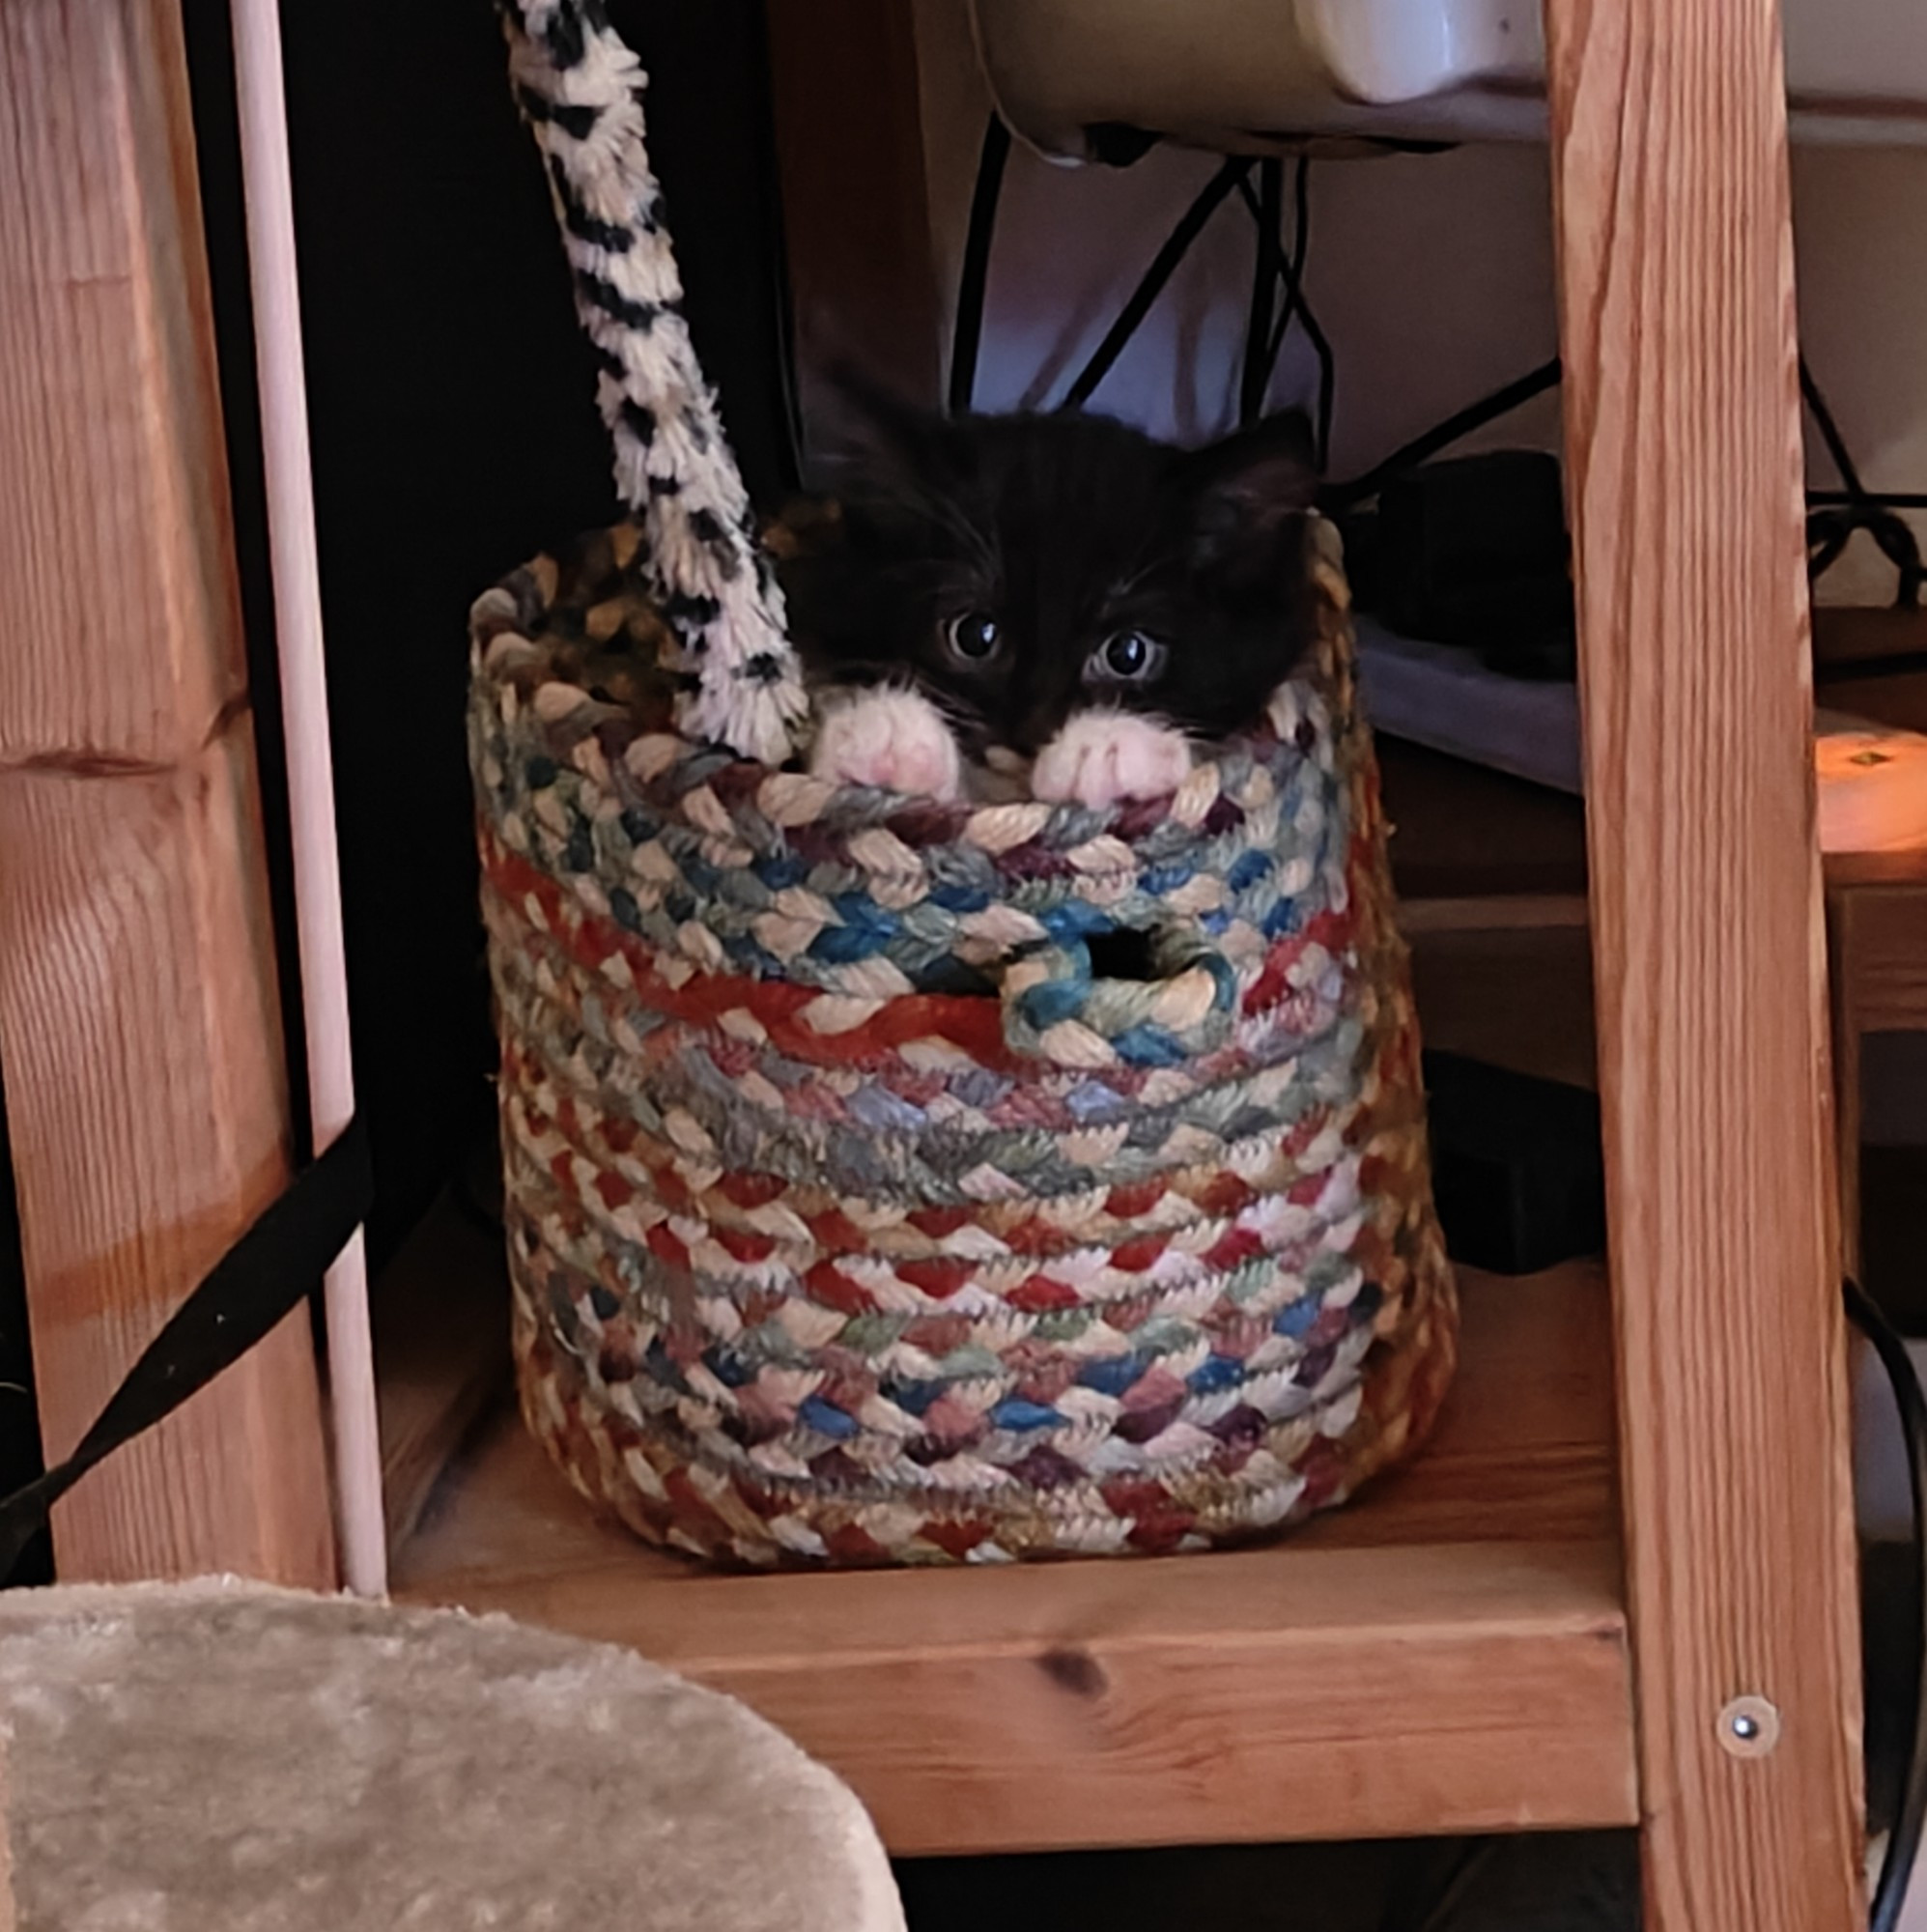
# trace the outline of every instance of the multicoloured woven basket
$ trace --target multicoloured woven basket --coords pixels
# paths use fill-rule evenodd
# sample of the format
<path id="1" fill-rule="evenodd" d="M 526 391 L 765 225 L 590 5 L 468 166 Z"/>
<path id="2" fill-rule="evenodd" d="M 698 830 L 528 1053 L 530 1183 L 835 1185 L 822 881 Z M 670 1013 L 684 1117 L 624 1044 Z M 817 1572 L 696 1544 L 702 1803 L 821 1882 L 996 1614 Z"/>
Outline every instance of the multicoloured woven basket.
<path id="1" fill-rule="evenodd" d="M 562 563 L 541 558 L 476 603 L 469 723 L 497 1013 L 516 1350 L 525 1417 L 578 1489 L 649 1539 L 734 1564 L 925 1562 L 1199 1548 L 1276 1530 L 1340 1500 L 1424 1437 L 1452 1374 L 1457 1306 L 1430 1199 L 1416 1031 L 1391 904 L 1374 759 L 1353 696 L 1346 593 L 1330 527 L 1312 523 L 1306 563 L 1321 616 L 1317 650 L 1258 729 L 1156 805 L 959 807 L 817 781 L 770 755 L 795 720 L 779 601 L 687 352 L 640 142 L 639 77 L 586 8 L 525 0 L 510 33 L 524 107 L 549 151 L 584 320 L 605 355 L 605 412 L 650 433 L 617 459 L 642 515 Z M 750 640 L 721 617 L 720 582 L 759 611 Z M 1140 936 L 1135 977 L 1102 977 L 1116 934 Z M 647 243 L 610 248 L 620 221 L 648 215 Z"/>

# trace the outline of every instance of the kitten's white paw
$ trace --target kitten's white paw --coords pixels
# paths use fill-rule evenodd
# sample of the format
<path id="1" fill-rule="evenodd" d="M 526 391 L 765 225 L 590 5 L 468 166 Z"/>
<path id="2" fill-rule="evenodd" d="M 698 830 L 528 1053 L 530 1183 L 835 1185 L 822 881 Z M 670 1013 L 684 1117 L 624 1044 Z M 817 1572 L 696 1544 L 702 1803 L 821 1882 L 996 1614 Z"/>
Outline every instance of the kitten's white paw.
<path id="1" fill-rule="evenodd" d="M 900 689 L 874 689 L 834 695 L 826 701 L 810 760 L 811 775 L 837 782 L 872 786 L 947 801 L 960 799 L 963 789 L 963 763 L 956 738 L 934 703 L 918 692 Z"/>
<path id="2" fill-rule="evenodd" d="M 1184 735 L 1173 726 L 1132 713 L 1096 708 L 1074 715 L 1037 756 L 1032 775 L 1032 791 L 1037 799 L 1053 802 L 1073 801 L 1097 808 L 1120 801 L 1166 797 L 1176 790 L 1192 768 L 1192 750 Z"/>

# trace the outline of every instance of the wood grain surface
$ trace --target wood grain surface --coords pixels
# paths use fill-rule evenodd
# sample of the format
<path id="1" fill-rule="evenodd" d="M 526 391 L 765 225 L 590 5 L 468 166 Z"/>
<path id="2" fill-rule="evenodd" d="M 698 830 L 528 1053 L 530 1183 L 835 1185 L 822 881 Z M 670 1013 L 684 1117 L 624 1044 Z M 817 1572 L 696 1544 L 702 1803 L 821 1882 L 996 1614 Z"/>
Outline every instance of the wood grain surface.
<path id="1" fill-rule="evenodd" d="M 287 1179 L 289 1118 L 186 83 L 176 0 L 12 0 L 0 13 L 0 1046 L 16 1175 L 43 1433 L 50 1462 L 68 1453 L 163 1319 Z M 309 1325 L 304 1311 L 175 1417 L 89 1477 L 55 1515 L 56 1560 L 66 1580 L 234 1571 L 293 1583 L 331 1585 L 334 1574 L 326 1457 Z"/>
<path id="2" fill-rule="evenodd" d="M 1828 1041 L 1814 803 L 1793 274 L 1779 17 L 1772 0 L 1547 0 L 1570 498 L 1576 542 L 1591 878 L 1620 1378 L 1627 1546 L 1635 1658 L 1649 1932 L 1842 1932 L 1861 1922 L 1855 1561 L 1826 1084 Z M 1743 1693 L 1769 1698 L 1782 1716 L 1781 1742 L 1764 1756 L 1733 1756 L 1719 1742 L 1721 1709 Z"/>
<path id="3" fill-rule="evenodd" d="M 509 1412 L 457 1463 L 393 1569 L 399 1599 L 464 1605 L 625 1645 L 748 1701 L 853 1784 L 898 1854 L 1367 1836 L 1631 1822 L 1634 1809 L 1630 1702 L 1616 1536 L 1608 1332 L 1602 1276 L 1577 1266 L 1531 1283 L 1468 1278 L 1464 1364 L 1434 1440 L 1412 1467 L 1275 1547 L 1163 1560 L 767 1577 L 719 1577 L 597 1522 Z"/>

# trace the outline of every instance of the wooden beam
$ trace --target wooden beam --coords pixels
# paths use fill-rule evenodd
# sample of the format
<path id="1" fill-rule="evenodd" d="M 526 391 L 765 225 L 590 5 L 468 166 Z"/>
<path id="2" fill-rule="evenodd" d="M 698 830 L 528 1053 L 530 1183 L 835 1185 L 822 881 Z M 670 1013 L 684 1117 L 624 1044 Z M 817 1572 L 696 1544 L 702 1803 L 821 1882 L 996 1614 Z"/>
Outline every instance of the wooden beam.
<path id="1" fill-rule="evenodd" d="M 1846 1393 L 1826 1094 L 1827 1024 L 1813 789 L 1795 318 L 1779 14 L 1773 0 L 1546 0 L 1570 491 L 1576 543 L 1590 851 L 1649 1932 L 1841 1932 L 1860 1922 L 1859 1728 Z M 1767 1698 L 1778 1713 L 1776 1746 L 1737 1755 L 1720 1712 L 1743 1694 Z"/>
<path id="2" fill-rule="evenodd" d="M 67 1454 L 164 1317 L 287 1180 L 289 1125 L 263 845 L 178 0 L 10 0 L 0 18 L 0 1027 L 43 1437 L 50 1462 Z M 290 1583 L 331 1585 L 335 1573 L 316 1370 L 306 1316 L 300 1312 L 217 1384 L 92 1475 L 55 1514 L 56 1562 L 69 1581 L 230 1570 Z"/>
<path id="3" fill-rule="evenodd" d="M 806 404 L 811 404 L 827 363 L 846 358 L 912 402 L 935 407 L 945 352 L 932 248 L 913 9 L 900 0 L 771 0 L 767 7 L 772 99 L 798 361 Z"/>

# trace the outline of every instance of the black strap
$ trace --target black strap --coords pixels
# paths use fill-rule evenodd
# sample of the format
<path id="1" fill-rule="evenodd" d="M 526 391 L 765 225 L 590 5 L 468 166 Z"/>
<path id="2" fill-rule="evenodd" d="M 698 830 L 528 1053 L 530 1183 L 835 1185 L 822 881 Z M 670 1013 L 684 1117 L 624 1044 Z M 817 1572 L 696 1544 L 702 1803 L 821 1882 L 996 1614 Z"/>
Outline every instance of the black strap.
<path id="1" fill-rule="evenodd" d="M 365 1132 L 357 1120 L 266 1209 L 182 1304 L 146 1349 L 68 1461 L 0 1502 L 0 1581 L 4 1581 L 55 1503 L 105 1458 L 168 1415 L 244 1355 L 304 1299 L 366 1216 L 372 1198 L 372 1173 Z"/>

